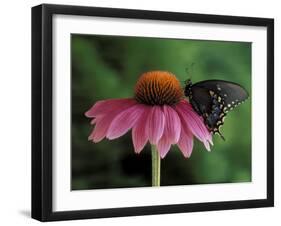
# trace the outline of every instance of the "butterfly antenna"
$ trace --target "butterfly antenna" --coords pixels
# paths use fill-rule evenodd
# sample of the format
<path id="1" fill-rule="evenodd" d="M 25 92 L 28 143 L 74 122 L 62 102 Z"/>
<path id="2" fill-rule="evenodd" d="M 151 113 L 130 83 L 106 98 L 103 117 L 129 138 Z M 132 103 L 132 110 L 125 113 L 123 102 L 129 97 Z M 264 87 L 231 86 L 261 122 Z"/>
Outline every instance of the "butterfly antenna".
<path id="1" fill-rule="evenodd" d="M 192 73 L 190 73 L 190 71 L 189 67 L 186 67 L 185 70 L 186 73 L 188 78 L 187 80 L 191 80 L 192 78 Z"/>
<path id="2" fill-rule="evenodd" d="M 194 67 L 195 63 L 193 62 L 190 67 L 191 67 L 191 77 L 194 71 Z"/>
<path id="3" fill-rule="evenodd" d="M 193 70 L 194 72 L 194 67 L 195 63 L 193 61 L 193 64 L 192 62 L 190 66 L 185 68 L 185 71 L 187 75 L 189 80 L 192 80 Z"/>

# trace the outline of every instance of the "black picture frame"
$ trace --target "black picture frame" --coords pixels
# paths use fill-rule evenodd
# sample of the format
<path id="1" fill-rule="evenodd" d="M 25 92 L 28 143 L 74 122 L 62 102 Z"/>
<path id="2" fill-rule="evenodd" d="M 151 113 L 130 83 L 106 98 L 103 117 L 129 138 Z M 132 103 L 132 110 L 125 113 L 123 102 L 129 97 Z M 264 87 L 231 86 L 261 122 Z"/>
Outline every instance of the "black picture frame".
<path id="1" fill-rule="evenodd" d="M 42 221 L 71 220 L 77 219 L 115 217 L 141 215 L 175 213 L 197 211 L 202 211 L 236 209 L 248 208 L 269 207 L 274 205 L 274 19 L 230 16 L 196 14 L 169 12 L 151 11 L 124 9 L 58 5 L 43 4 L 32 8 L 32 218 Z M 52 191 L 52 124 L 53 96 L 52 91 L 52 19 L 54 14 L 92 16 L 119 18 L 190 22 L 203 23 L 235 25 L 260 26 L 267 28 L 267 140 L 267 198 L 263 199 L 242 201 L 233 201 L 187 204 L 178 204 L 123 208 L 117 208 L 55 212 L 52 209 L 53 196 Z"/>

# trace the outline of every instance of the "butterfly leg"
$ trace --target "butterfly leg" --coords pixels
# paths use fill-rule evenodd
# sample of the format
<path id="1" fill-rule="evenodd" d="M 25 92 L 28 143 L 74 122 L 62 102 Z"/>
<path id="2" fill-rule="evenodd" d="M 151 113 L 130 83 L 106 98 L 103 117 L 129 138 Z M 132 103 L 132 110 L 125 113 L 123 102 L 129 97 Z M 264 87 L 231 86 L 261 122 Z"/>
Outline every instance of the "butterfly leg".
<path id="1" fill-rule="evenodd" d="M 224 137 L 218 129 L 216 132 L 218 135 L 219 133 L 219 135 L 222 139 L 223 140 L 225 141 L 225 138 Z"/>

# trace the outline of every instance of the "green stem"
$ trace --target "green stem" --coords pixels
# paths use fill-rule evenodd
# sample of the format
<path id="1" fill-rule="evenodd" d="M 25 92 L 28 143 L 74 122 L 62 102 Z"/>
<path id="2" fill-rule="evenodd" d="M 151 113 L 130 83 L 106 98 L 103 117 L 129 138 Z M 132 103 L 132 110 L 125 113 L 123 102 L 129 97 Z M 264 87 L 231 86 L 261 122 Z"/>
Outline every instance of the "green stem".
<path id="1" fill-rule="evenodd" d="M 155 145 L 151 145 L 151 149 L 152 163 L 152 186 L 160 186 L 160 173 L 161 167 L 160 162 L 161 164 L 160 157 L 159 153 Z"/>

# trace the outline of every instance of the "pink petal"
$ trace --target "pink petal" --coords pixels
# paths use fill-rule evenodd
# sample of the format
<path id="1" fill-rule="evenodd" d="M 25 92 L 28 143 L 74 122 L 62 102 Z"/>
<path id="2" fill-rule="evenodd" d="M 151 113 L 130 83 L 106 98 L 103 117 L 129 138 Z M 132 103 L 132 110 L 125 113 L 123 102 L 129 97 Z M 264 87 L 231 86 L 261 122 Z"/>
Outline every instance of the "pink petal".
<path id="1" fill-rule="evenodd" d="M 148 138 L 151 144 L 157 144 L 160 139 L 162 135 L 164 130 L 165 120 L 164 114 L 160 106 L 153 106 L 150 111 L 146 125 L 146 131 L 148 135 Z"/>
<path id="2" fill-rule="evenodd" d="M 166 155 L 170 149 L 171 147 L 171 143 L 169 138 L 164 135 L 163 135 L 159 141 L 157 145 L 157 148 L 160 154 L 160 157 L 163 159 Z"/>
<path id="3" fill-rule="evenodd" d="M 180 136 L 181 126 L 180 118 L 179 118 L 178 114 L 172 107 L 164 105 L 163 107 L 163 111 L 165 119 L 165 122 L 163 134 L 161 138 L 157 144 L 157 148 L 160 154 L 161 158 L 164 158 L 170 149 L 171 148 L 171 144 L 174 144 L 178 142 Z"/>
<path id="4" fill-rule="evenodd" d="M 209 144 L 207 145 L 208 142 L 212 143 L 210 133 L 206 127 L 204 123 L 202 118 L 195 112 L 194 111 L 188 102 L 184 101 L 181 101 L 176 107 L 176 109 L 180 116 L 181 120 L 182 126 L 185 127 L 185 131 L 190 130 L 198 139 L 204 143 L 207 149 Z"/>
<path id="5" fill-rule="evenodd" d="M 209 142 L 206 141 L 203 143 L 205 147 L 207 150 L 207 151 L 211 151 Z"/>
<path id="6" fill-rule="evenodd" d="M 91 140 L 96 143 L 102 140 L 106 135 L 106 133 L 115 115 L 116 114 L 112 114 L 99 118 L 94 118 L 96 119 L 96 123 L 95 127 L 92 132 L 88 139 Z"/>
<path id="7" fill-rule="evenodd" d="M 93 118 L 90 123 L 92 125 L 94 125 L 97 121 L 97 119 L 95 118 Z"/>
<path id="8" fill-rule="evenodd" d="M 96 117 L 102 115 L 108 114 L 110 112 L 117 110 L 122 111 L 122 110 L 134 105 L 138 103 L 133 99 L 110 99 L 108 100 L 104 100 L 96 102 L 85 114 L 88 117 Z"/>
<path id="9" fill-rule="evenodd" d="M 170 143 L 175 144 L 178 142 L 180 136 L 181 128 L 181 122 L 177 112 L 171 107 L 169 106 L 164 105 L 163 108 L 164 113 L 165 117 L 165 127 L 164 132 L 167 139 L 168 139 Z"/>
<path id="10" fill-rule="evenodd" d="M 105 137 L 109 127 L 114 118 L 121 112 L 133 103 L 134 102 L 128 101 L 121 101 L 123 100 L 113 101 L 113 102 L 110 99 L 108 103 L 108 101 L 100 101 L 95 104 L 92 108 L 92 113 L 94 113 L 95 117 L 96 118 L 92 119 L 91 124 L 96 124 L 95 127 L 92 132 L 88 139 L 91 140 L 96 143 L 100 141 Z M 95 106 L 96 106 L 104 105 L 102 112 L 104 113 L 100 115 L 100 112 L 94 112 L 96 111 Z M 115 105 L 111 105 L 111 108 L 109 108 L 104 104 L 106 103 L 108 104 L 115 102 Z M 124 105 L 118 105 L 122 103 L 124 103 Z"/>
<path id="11" fill-rule="evenodd" d="M 141 106 L 145 109 L 144 110 L 142 114 L 139 118 L 132 130 L 132 138 L 135 152 L 138 153 L 142 152 L 141 151 L 144 147 L 148 140 L 148 134 L 146 131 L 146 124 L 148 116 L 150 112 L 150 107 L 145 106 L 147 105 L 143 105 Z"/>
<path id="12" fill-rule="evenodd" d="M 113 99 L 115 100 L 110 100 L 98 101 L 87 113 L 86 111 L 86 116 L 90 117 L 94 117 L 96 118 L 92 119 L 91 124 L 96 124 L 95 127 L 92 132 L 88 139 L 93 141 L 94 142 L 99 142 L 105 137 L 109 127 L 114 118 L 121 112 L 125 109 L 136 104 L 135 100 L 131 99 Z"/>
<path id="13" fill-rule="evenodd" d="M 189 158 L 191 155 L 193 148 L 193 136 L 191 132 L 187 130 L 186 132 L 183 128 L 181 131 L 181 133 L 180 138 L 178 144 L 177 144 L 179 148 L 184 156 L 184 157 Z"/>
<path id="14" fill-rule="evenodd" d="M 110 125 L 107 132 L 106 137 L 111 140 L 111 139 L 115 139 L 123 135 L 130 129 L 133 127 L 141 115 L 143 113 L 144 109 L 140 104 L 137 104 L 123 111 L 116 116 Z"/>

